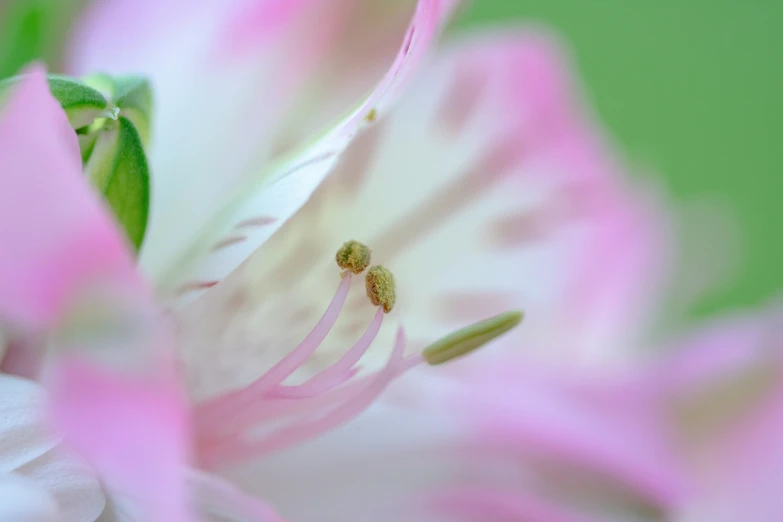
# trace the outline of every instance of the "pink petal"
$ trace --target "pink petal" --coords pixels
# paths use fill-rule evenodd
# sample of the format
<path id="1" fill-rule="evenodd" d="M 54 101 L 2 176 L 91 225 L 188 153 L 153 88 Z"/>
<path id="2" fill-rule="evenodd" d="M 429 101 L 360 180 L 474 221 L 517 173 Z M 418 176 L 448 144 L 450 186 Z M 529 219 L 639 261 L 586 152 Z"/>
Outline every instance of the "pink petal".
<path id="1" fill-rule="evenodd" d="M 677 343 L 676 349 L 649 375 L 650 385 L 671 423 L 670 428 L 678 437 L 682 458 L 691 465 L 691 472 L 699 483 L 699 494 L 694 502 L 696 509 L 706 517 L 721 522 L 744 518 L 766 522 L 776 520 L 783 509 L 783 502 L 775 485 L 783 479 L 783 452 L 780 448 L 779 440 L 783 425 L 783 335 L 781 310 L 773 308 L 714 319 Z"/>
<path id="2" fill-rule="evenodd" d="M 78 149 L 76 136 L 68 125 L 64 113 L 49 92 L 44 69 L 35 65 L 13 86 L 0 115 L 0 235 L 6 254 L 0 260 L 0 313 L 5 319 L 38 328 L 50 326 L 59 319 L 66 306 L 89 285 L 102 281 L 134 288 L 140 284 L 131 258 L 121 235 L 82 177 L 80 161 L 73 151 Z"/>
<path id="3" fill-rule="evenodd" d="M 67 435 L 67 442 L 90 461 L 108 489 L 129 500 L 129 509 L 133 509 L 141 520 L 183 522 L 192 520 L 186 502 L 185 470 L 188 459 L 188 441 L 187 421 L 182 398 L 175 384 L 155 376 L 146 378 L 121 375 L 75 360 L 62 359 L 53 370 L 51 377 L 52 411 L 56 425 Z"/>

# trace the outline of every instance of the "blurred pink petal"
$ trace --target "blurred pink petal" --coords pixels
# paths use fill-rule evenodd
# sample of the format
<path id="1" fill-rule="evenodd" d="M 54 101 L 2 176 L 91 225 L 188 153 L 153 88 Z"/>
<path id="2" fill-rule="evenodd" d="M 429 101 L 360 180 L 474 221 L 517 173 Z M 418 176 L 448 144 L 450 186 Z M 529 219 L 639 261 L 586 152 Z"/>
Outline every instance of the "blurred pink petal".
<path id="1" fill-rule="evenodd" d="M 783 478 L 783 453 L 778 442 L 783 428 L 783 320 L 780 308 L 716 319 L 676 344 L 674 351 L 648 375 L 653 395 L 659 402 L 679 443 L 681 458 L 700 487 L 689 508 L 694 520 L 729 521 L 743 519 L 771 522 L 776 521 L 783 510 L 783 501 L 776 486 Z"/>
<path id="2" fill-rule="evenodd" d="M 156 99 L 151 162 L 153 184 L 150 222 L 139 262 L 166 298 L 190 301 L 222 280 L 301 206 L 332 167 L 352 136 L 367 123 L 364 117 L 383 113 L 424 53 L 453 5 L 451 0 L 396 1 L 393 6 L 343 0 L 227 2 L 198 5 L 172 0 L 157 2 L 153 8 L 138 10 L 134 1 L 94 2 L 76 33 L 72 55 L 73 71 L 80 74 L 96 71 L 140 74 L 151 78 Z"/>
<path id="3" fill-rule="evenodd" d="M 186 414 L 176 382 L 168 382 L 155 375 L 147 377 L 129 377 L 78 361 L 64 359 L 53 370 L 51 387 L 54 418 L 57 426 L 67 434 L 67 441 L 74 449 L 87 457 L 106 485 L 120 496 L 130 498 L 140 520 L 182 522 L 190 520 L 190 511 L 186 505 L 187 496 L 184 471 L 189 458 L 187 441 L 188 431 Z"/>
<path id="4" fill-rule="evenodd" d="M 37 66 L 29 69 L 23 78 L 13 86 L 0 115 L 0 206 L 0 236 L 6 253 L 0 260 L 0 316 L 36 329 L 53 326 L 68 305 L 91 285 L 110 280 L 115 284 L 138 285 L 135 268 L 121 235 L 117 233 L 110 218 L 96 198 L 85 186 L 78 157 L 73 155 L 73 149 L 78 147 L 76 137 L 68 125 L 63 111 L 50 94 L 43 69 Z"/>

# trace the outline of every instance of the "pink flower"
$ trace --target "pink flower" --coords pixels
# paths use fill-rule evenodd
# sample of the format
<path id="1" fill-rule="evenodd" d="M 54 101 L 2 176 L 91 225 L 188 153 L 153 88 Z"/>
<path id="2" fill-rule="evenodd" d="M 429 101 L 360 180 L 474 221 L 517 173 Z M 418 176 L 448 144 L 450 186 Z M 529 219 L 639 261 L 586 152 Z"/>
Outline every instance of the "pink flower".
<path id="1" fill-rule="evenodd" d="M 638 357 L 633 341 L 644 338 L 645 323 L 665 252 L 665 230 L 654 219 L 656 208 L 624 183 L 621 170 L 576 97 L 568 67 L 554 41 L 539 31 L 478 35 L 448 44 L 427 63 L 391 112 L 354 140 L 324 183 L 245 266 L 179 316 L 191 394 L 206 401 L 198 408 L 196 429 L 214 454 L 219 454 L 219 432 L 227 432 L 221 472 L 247 490 L 267 498 L 285 516 L 298 521 L 395 520 L 438 520 L 432 511 L 411 511 L 429 486 L 448 485 L 470 465 L 441 450 L 470 437 L 469 418 L 464 421 L 442 402 L 434 411 L 415 407 L 444 386 L 449 394 L 484 396 L 482 388 L 462 389 L 435 376 L 408 376 L 343 430 L 283 448 L 254 433 L 253 416 L 264 422 L 263 410 L 217 408 L 223 416 L 198 423 L 217 394 L 245 393 L 264 405 L 264 395 L 253 391 L 259 381 L 309 330 L 336 285 L 332 255 L 334 246 L 349 238 L 361 239 L 373 248 L 373 258 L 393 270 L 397 280 L 399 317 L 388 315 L 369 350 L 358 361 L 360 376 L 387 366 L 397 318 L 404 323 L 412 353 L 459 326 L 514 307 L 527 311 L 524 325 L 506 336 L 487 357 L 503 364 L 600 369 Z M 308 396 L 320 371 L 341 366 L 348 347 L 375 327 L 374 312 L 360 292 L 350 296 L 323 344 L 274 393 L 287 400 L 265 410 L 310 416 L 342 389 Z M 632 446 L 616 457 L 620 480 L 628 474 L 636 478 L 643 499 L 662 504 L 677 498 L 678 489 L 669 485 L 668 471 L 651 457 L 624 467 L 623 456 L 634 451 Z M 472 360 L 451 370 L 469 375 Z M 542 401 L 554 385 L 542 379 Z M 647 468 L 657 475 L 648 485 Z M 508 352 L 525 353 L 509 361 Z M 649 443 L 662 454 L 654 437 Z"/>
<path id="2" fill-rule="evenodd" d="M 526 359 L 595 368 L 634 357 L 629 342 L 641 334 L 666 241 L 653 204 L 623 181 L 622 170 L 577 97 L 567 64 L 553 39 L 535 30 L 484 34 L 449 43 L 433 58 L 424 53 L 453 4 L 434 0 L 403 3 L 412 24 L 393 8 L 388 16 L 366 17 L 363 12 L 383 7 L 315 1 L 228 3 L 207 7 L 161 1 L 143 12 L 134 1 L 96 2 L 76 38 L 74 72 L 139 73 L 150 77 L 157 96 L 150 154 L 153 184 L 150 223 L 138 262 L 176 322 L 176 346 L 166 326 L 146 323 L 142 354 L 95 343 L 114 366 L 130 366 L 130 373 L 113 373 L 66 359 L 54 368 L 55 412 L 72 448 L 85 457 L 105 484 L 111 503 L 128 496 L 149 500 L 136 508 L 175 521 L 187 504 L 216 501 L 202 511 L 235 507 L 235 519 L 273 517 L 266 507 L 244 497 L 221 479 L 186 469 L 192 463 L 230 477 L 300 522 L 378 518 L 387 496 L 368 512 L 363 490 L 328 494 L 351 483 L 337 471 L 355 462 L 362 472 L 395 472 L 394 460 L 364 471 L 360 444 L 326 434 L 369 408 L 394 378 L 422 362 L 421 348 L 459 327 L 512 308 L 528 309 L 528 326 L 508 336 L 504 353 L 524 346 Z M 347 239 L 361 239 L 373 249 L 373 257 L 396 274 L 399 312 L 384 315 L 351 286 L 352 275 L 340 280 L 333 264 L 334 250 Z M 76 262 L 56 300 L 41 296 L 43 307 L 9 319 L 51 331 L 50 314 L 59 315 L 85 277 L 97 277 L 106 266 L 90 258 Z M 380 445 L 411 430 L 411 444 L 437 442 L 443 433 L 466 434 L 460 419 L 450 414 L 417 426 L 414 418 L 359 438 Z M 157 318 L 149 292 L 133 269 L 122 270 L 143 296 L 116 312 L 121 317 Z M 398 390 L 399 400 L 418 400 L 442 385 L 440 379 L 418 378 Z M 190 404 L 179 395 L 170 348 L 176 347 L 184 365 Z M 114 460 L 116 446 L 155 450 L 136 468 L 132 459 Z M 311 439 L 332 449 L 299 460 L 292 448 Z M 393 407 L 381 402 L 360 419 L 394 421 Z M 92 197 L 79 183 L 72 183 L 75 202 Z M 112 247 L 118 240 L 101 219 L 101 234 Z M 25 297 L 27 288 L 12 277 L 7 286 Z M 405 489 L 407 480 L 366 484 Z M 656 483 L 644 485 L 668 500 L 668 490 Z M 129 266 L 124 248 L 116 247 L 118 265 Z M 304 497 L 297 496 L 308 480 L 317 480 Z M 91 252 L 69 240 L 63 248 Z M 29 482 L 16 480 L 8 487 L 29 488 Z M 324 124 L 348 112 L 323 134 Z M 39 228 L 50 231 L 57 221 L 45 221 Z M 307 473 L 308 465 L 330 474 Z M 366 21 L 380 21 L 389 34 Z M 373 91 L 356 105 L 358 93 Z M 65 162 L 65 152 L 48 171 Z M 181 419 L 189 410 L 192 426 Z M 435 477 L 450 478 L 436 467 Z"/>

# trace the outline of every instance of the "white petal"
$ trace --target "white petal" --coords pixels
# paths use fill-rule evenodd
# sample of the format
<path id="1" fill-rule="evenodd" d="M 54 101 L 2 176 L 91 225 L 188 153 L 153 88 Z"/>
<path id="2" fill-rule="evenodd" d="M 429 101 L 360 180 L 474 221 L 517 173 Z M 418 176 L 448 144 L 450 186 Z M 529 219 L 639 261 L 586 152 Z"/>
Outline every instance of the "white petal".
<path id="1" fill-rule="evenodd" d="M 45 454 L 59 444 L 60 439 L 46 429 L 44 417 L 45 395 L 43 388 L 31 381 L 13 376 L 0 374 L 0 472 L 11 472 Z"/>
<path id="2" fill-rule="evenodd" d="M 103 512 L 105 501 L 104 493 L 93 472 L 81 458 L 63 446 L 59 438 L 52 434 L 45 421 L 45 392 L 39 385 L 26 379 L 0 374 L 0 472 L 11 472 L 35 484 L 56 506 L 57 519 L 66 522 L 92 522 Z"/>
<path id="3" fill-rule="evenodd" d="M 47 491 L 34 482 L 30 480 L 12 473 L 0 473 L 0 522 L 64 522 L 58 512 L 56 501 Z"/>

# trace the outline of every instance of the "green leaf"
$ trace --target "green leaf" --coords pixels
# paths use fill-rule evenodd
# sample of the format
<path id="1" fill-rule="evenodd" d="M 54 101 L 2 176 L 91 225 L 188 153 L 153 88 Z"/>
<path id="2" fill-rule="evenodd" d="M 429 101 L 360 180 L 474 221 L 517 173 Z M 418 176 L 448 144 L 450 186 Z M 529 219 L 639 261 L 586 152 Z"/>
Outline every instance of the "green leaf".
<path id="1" fill-rule="evenodd" d="M 75 79 L 64 76 L 50 75 L 48 80 L 50 89 L 53 95 L 64 109 L 72 127 L 76 129 L 92 124 L 95 118 L 106 116 L 109 109 L 108 103 L 103 94 L 99 91 L 82 83 Z"/>
<path id="2" fill-rule="evenodd" d="M 141 247 L 145 233 L 148 218 L 150 193 L 149 180 L 149 168 L 141 139 L 132 122 L 121 115 L 117 121 L 108 123 L 104 129 L 98 132 L 98 136 L 90 152 L 85 171 L 92 184 L 102 193 L 111 207 L 117 219 L 123 226 L 128 238 L 137 250 Z"/>

